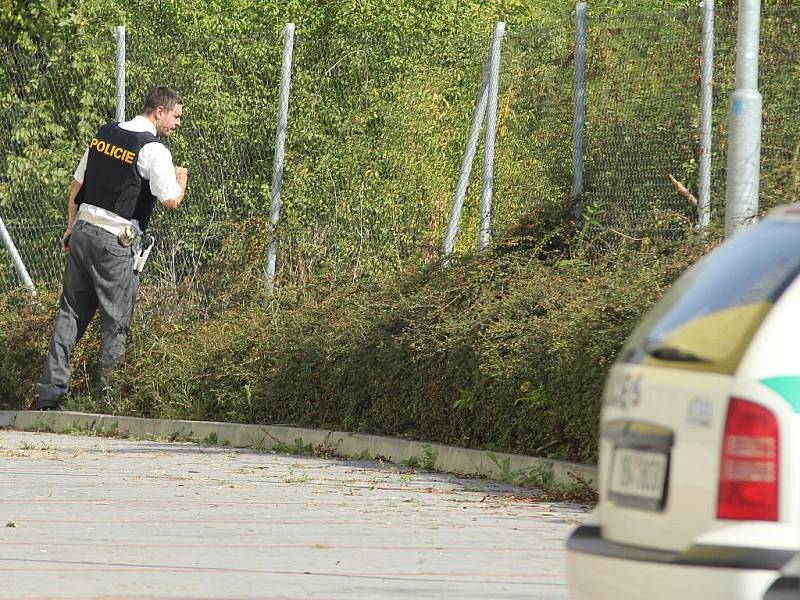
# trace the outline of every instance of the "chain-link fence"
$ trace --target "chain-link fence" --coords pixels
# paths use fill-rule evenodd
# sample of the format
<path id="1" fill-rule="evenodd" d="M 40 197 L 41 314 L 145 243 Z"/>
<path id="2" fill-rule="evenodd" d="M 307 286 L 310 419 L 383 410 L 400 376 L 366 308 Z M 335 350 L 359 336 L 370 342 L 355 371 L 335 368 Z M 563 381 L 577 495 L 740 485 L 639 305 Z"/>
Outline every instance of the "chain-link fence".
<path id="1" fill-rule="evenodd" d="M 800 201 L 800 52 L 797 41 L 800 37 L 800 8 L 779 10 L 769 10 L 762 16 L 761 48 L 759 86 L 763 97 L 760 196 L 760 208 L 764 210 L 780 204 Z M 721 33 L 731 40 L 735 38 L 734 14 L 730 11 L 723 13 L 723 27 Z M 722 109 L 719 113 L 720 124 L 726 124 Z M 720 145 L 724 150 L 724 136 L 720 135 Z M 719 171 L 724 174 L 724 168 Z"/>
<path id="2" fill-rule="evenodd" d="M 675 191 L 669 176 L 696 190 L 699 134 L 701 11 L 693 10 L 666 14 L 646 13 L 589 19 L 587 47 L 587 95 L 586 172 L 583 203 L 585 224 L 598 235 L 630 237 L 638 239 L 655 237 L 673 239 L 684 236 L 695 219 L 696 209 Z"/>
<path id="3" fill-rule="evenodd" d="M 397 270 L 409 261 L 438 259 L 490 37 L 445 39 L 309 39 L 299 26 L 295 42 L 278 254 L 278 282 L 304 282 L 313 277 L 354 278 Z M 169 141 L 176 163 L 190 167 L 189 193 L 180 210 L 155 215 L 152 227 L 159 243 L 145 274 L 146 281 L 182 286 L 209 296 L 232 290 L 257 290 L 263 283 L 281 58 L 281 36 L 246 39 L 150 38 L 129 27 L 127 38 L 127 113 L 134 115 L 147 88 L 156 82 L 175 86 L 185 98 L 185 124 Z M 696 194 L 698 177 L 701 11 L 696 10 L 591 18 L 588 23 L 584 192 L 581 199 L 587 233 L 604 238 L 681 238 L 696 224 L 696 209 L 670 178 Z M 110 35 L 60 46 L 0 47 L 0 213 L 37 285 L 56 285 L 64 263 L 55 245 L 64 227 L 66 193 L 73 169 L 97 125 L 114 118 L 115 39 Z M 493 229 L 496 236 L 542 203 L 570 204 L 575 23 L 567 18 L 559 23 L 509 32 L 503 39 L 494 180 Z M 767 12 L 762 23 L 762 91 L 765 100 L 762 206 L 796 199 L 797 179 L 800 69 L 795 45 L 800 11 Z M 717 16 L 712 203 L 712 219 L 720 221 L 724 207 L 726 103 L 733 82 L 737 14 L 720 10 Z M 474 248 L 478 239 L 481 160 L 476 158 L 456 251 Z M 4 249 L 0 250 L 0 291 L 21 285 Z"/>
<path id="4" fill-rule="evenodd" d="M 114 116 L 106 110 L 113 107 L 114 60 L 99 62 L 90 70 L 86 64 L 72 60 L 76 52 L 75 46 L 67 44 L 32 44 L 26 45 L 0 46 L 0 173 L 0 215 L 36 285 L 49 284 L 58 279 L 63 264 L 57 245 L 65 226 L 66 194 L 74 168 L 93 127 L 92 122 Z M 3 247 L 0 251 L 0 291 L 6 291 L 21 284 L 6 251 Z M 99 40 L 91 52 L 113 56 L 114 47 L 113 39 Z"/>
<path id="5" fill-rule="evenodd" d="M 569 199 L 572 178 L 571 147 L 574 31 L 572 21 L 567 18 L 558 26 L 539 26 L 520 31 L 510 31 L 503 40 L 498 123 L 498 134 L 495 167 L 495 210 L 492 220 L 495 237 L 500 236 L 521 217 L 543 203 L 564 202 Z"/>
<path id="6" fill-rule="evenodd" d="M 700 138 L 700 94 L 702 55 L 702 11 L 696 8 L 668 13 L 644 13 L 620 15 L 610 18 L 590 18 L 588 48 L 587 117 L 585 217 L 594 234 L 608 238 L 681 239 L 697 224 L 698 167 Z M 800 108 L 797 73 L 800 66 L 796 42 L 800 19 L 800 9 L 768 9 L 762 13 L 759 87 L 765 101 L 762 139 L 760 204 L 762 211 L 775 205 L 798 200 L 797 180 L 790 186 L 786 178 L 797 177 L 798 131 Z M 725 222 L 728 114 L 730 93 L 735 87 L 737 12 L 730 8 L 719 9 L 715 17 L 712 131 L 711 210 L 712 222 Z M 672 178 L 687 189 L 689 196 L 678 189 Z"/>
<path id="7" fill-rule="evenodd" d="M 134 31 L 127 33 L 126 118 L 130 118 L 139 111 L 143 97 L 154 83 L 169 85 L 180 91 L 185 103 L 183 125 L 168 141 L 175 163 L 189 169 L 189 192 L 179 210 L 165 211 L 158 208 L 151 225 L 157 244 L 143 276 L 150 282 L 165 282 L 207 294 L 215 288 L 241 287 L 242 278 L 250 278 L 258 286 L 264 264 L 264 250 L 269 236 L 267 227 L 281 52 L 280 38 L 258 39 L 200 39 L 143 37 Z"/>

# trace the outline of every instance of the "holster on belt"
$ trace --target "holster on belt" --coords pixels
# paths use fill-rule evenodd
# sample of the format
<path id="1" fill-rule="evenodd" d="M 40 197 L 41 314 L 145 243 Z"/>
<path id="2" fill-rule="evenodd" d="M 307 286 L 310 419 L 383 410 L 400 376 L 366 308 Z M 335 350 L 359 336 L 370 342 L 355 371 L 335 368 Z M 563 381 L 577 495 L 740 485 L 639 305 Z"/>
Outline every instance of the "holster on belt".
<path id="1" fill-rule="evenodd" d="M 139 249 L 134 256 L 134 272 L 138 275 L 142 270 L 154 245 L 154 237 L 144 232 L 141 237 Z"/>

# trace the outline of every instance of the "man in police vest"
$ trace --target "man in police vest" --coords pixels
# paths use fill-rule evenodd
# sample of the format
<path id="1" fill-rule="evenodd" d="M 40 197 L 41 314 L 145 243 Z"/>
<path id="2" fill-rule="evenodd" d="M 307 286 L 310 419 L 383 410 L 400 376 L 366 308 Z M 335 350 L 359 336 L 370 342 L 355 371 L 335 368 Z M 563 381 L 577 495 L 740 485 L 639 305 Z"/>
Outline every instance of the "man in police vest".
<path id="1" fill-rule="evenodd" d="M 183 101 L 175 91 L 166 87 L 156 87 L 147 94 L 141 114 L 128 122 L 104 124 L 93 137 L 76 170 L 69 194 L 67 227 L 62 239 L 62 247 L 68 255 L 63 281 L 63 287 L 43 374 L 37 384 L 35 409 L 46 410 L 59 408 L 68 390 L 70 375 L 69 359 L 74 346 L 82 336 L 96 311 L 100 312 L 101 340 L 97 389 L 102 394 L 112 370 L 123 357 L 138 284 L 134 264 L 157 199 L 165 207 L 175 210 L 183 201 L 187 180 L 187 169 L 173 166 L 171 153 L 157 138 L 168 136 L 181 124 Z"/>

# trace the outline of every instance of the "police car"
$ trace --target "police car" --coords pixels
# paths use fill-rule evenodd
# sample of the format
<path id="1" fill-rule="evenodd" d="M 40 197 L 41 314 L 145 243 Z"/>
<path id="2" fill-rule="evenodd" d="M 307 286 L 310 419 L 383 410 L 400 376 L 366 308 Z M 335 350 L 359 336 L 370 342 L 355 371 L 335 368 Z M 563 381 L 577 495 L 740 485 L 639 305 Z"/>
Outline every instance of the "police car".
<path id="1" fill-rule="evenodd" d="M 627 341 L 606 381 L 601 418 L 599 457 L 599 503 L 586 522 L 574 530 L 567 541 L 568 580 L 572 600 L 659 600 L 663 599 L 780 600 L 800 597 L 800 276 L 800 204 L 775 209 L 763 222 L 725 242 L 683 275 L 649 313 Z"/>

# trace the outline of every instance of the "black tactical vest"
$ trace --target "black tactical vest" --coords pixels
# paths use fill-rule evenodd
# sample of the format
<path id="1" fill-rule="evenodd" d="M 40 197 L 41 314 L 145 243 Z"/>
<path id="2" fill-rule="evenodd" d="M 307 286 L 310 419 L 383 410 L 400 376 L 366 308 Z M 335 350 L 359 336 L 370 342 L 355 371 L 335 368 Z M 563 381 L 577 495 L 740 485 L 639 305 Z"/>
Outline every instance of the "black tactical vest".
<path id="1" fill-rule="evenodd" d="M 77 206 L 83 203 L 91 204 L 110 211 L 124 218 L 137 220 L 141 229 L 145 230 L 148 224 L 154 208 L 156 199 L 150 192 L 149 181 L 142 178 L 136 165 L 139 151 L 145 144 L 158 141 L 157 137 L 148 132 L 132 132 L 120 128 L 117 123 L 110 123 L 101 127 L 90 143 L 86 170 L 82 187 L 76 201 Z"/>

